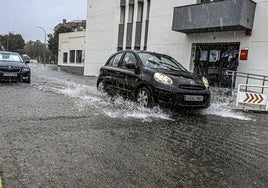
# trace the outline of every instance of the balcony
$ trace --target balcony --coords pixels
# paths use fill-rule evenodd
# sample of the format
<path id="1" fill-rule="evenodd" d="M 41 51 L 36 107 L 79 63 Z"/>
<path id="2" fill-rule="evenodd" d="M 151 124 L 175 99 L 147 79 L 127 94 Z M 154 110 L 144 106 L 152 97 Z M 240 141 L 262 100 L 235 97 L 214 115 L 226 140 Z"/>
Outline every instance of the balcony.
<path id="1" fill-rule="evenodd" d="M 172 30 L 184 33 L 194 33 L 207 32 L 232 31 L 252 29 L 253 27 L 254 18 L 256 3 L 251 0 L 225 0 L 223 1 L 219 1 L 207 3 L 203 3 L 185 6 L 179 7 L 174 7 L 173 21 Z"/>

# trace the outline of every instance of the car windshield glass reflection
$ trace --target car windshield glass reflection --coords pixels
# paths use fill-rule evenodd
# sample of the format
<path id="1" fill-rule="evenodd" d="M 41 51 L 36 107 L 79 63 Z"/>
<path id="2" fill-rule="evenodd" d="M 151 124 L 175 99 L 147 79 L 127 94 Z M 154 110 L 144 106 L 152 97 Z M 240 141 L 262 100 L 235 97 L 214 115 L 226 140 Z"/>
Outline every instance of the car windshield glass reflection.
<path id="1" fill-rule="evenodd" d="M 1 61 L 16 62 L 22 62 L 22 61 L 19 55 L 13 54 L 9 54 L 4 53 L 0 54 L 0 63 Z"/>
<path id="2" fill-rule="evenodd" d="M 186 72 L 187 70 L 174 59 L 168 56 L 164 55 L 155 54 L 147 53 L 139 53 L 139 55 L 144 66 L 149 68 L 158 69 L 163 69 L 175 71 L 182 71 Z"/>

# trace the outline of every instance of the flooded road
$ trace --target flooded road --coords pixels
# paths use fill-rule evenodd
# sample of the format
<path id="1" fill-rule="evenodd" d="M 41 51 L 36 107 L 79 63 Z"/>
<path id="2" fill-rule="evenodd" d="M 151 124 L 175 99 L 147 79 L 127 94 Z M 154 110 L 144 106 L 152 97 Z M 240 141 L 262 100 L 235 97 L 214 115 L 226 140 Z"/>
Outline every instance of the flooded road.
<path id="1" fill-rule="evenodd" d="M 232 110 L 231 99 L 224 95 L 225 91 L 213 88 L 213 97 L 211 107 L 205 110 L 184 112 L 174 112 L 158 107 L 151 109 L 142 108 L 130 101 L 126 101 L 119 97 L 112 100 L 104 94 L 97 92 L 96 87 L 96 78 L 84 77 L 62 72 L 53 66 L 31 65 L 32 71 L 32 81 L 31 85 L 18 83 L 0 84 L 0 95 L 1 99 L 0 112 L 0 175 L 5 187 L 150 187 L 268 187 L 268 113 L 261 113 L 243 112 Z"/>

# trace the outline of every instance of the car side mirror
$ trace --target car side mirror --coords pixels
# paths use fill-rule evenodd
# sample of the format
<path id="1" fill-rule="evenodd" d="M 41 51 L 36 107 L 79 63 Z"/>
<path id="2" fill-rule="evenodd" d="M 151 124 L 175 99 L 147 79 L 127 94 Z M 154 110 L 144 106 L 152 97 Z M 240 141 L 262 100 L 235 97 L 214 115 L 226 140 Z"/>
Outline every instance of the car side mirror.
<path id="1" fill-rule="evenodd" d="M 136 63 L 134 62 L 126 62 L 126 68 L 131 69 L 136 69 Z"/>
<path id="2" fill-rule="evenodd" d="M 24 60 L 25 65 L 26 64 L 29 64 L 31 62 L 28 60 Z"/>

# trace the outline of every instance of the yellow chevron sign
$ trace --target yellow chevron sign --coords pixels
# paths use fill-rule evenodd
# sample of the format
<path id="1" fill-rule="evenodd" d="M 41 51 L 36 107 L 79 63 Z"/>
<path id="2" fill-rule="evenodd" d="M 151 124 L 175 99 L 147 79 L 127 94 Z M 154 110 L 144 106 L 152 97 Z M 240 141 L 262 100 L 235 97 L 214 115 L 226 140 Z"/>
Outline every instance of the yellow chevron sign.
<path id="1" fill-rule="evenodd" d="M 267 95 L 263 94 L 253 93 L 245 92 L 241 92 L 239 96 L 239 102 L 242 103 L 252 104 L 261 105 L 267 105 Z"/>

